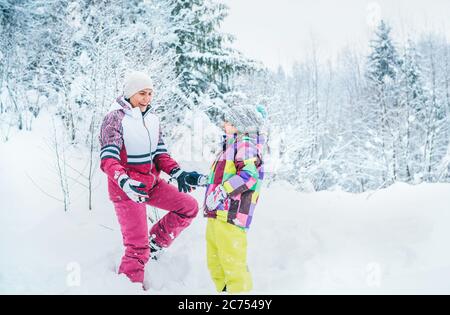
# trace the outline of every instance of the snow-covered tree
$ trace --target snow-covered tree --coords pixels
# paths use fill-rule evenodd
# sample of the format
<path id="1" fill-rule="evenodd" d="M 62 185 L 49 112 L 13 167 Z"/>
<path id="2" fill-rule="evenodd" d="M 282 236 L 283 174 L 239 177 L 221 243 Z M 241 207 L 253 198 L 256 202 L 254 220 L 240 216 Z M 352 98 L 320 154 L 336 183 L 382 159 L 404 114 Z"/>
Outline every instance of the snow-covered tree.
<path id="1" fill-rule="evenodd" d="M 400 110 L 401 123 L 398 127 L 401 134 L 400 141 L 397 145 L 402 152 L 399 158 L 400 164 L 399 173 L 400 179 L 409 182 L 421 180 L 422 176 L 424 159 L 423 158 L 423 149 L 425 142 L 425 129 L 426 115 L 428 100 L 427 94 L 424 88 L 424 84 L 422 74 L 420 67 L 421 57 L 417 51 L 415 45 L 412 40 L 408 40 L 402 57 L 399 86 Z"/>
<path id="2" fill-rule="evenodd" d="M 219 120 L 221 110 L 236 103 L 264 104 L 269 113 L 268 157 L 268 180 L 286 180 L 300 190 L 325 190 L 338 186 L 348 191 L 358 192 L 385 187 L 397 181 L 416 183 L 423 181 L 450 181 L 448 148 L 450 140 L 450 46 L 446 38 L 430 34 L 402 45 L 394 44 L 391 28 L 382 21 L 374 35 L 369 56 L 364 56 L 353 48 L 346 49 L 336 61 L 319 59 L 318 46 L 312 45 L 308 51 L 308 57 L 288 69 L 268 70 L 230 47 L 233 37 L 220 31 L 220 26 L 227 15 L 227 7 L 218 0 L 117 0 L 89 1 L 0 0 L 0 139 L 8 140 L 12 129 L 32 130 L 32 120 L 44 110 L 53 115 L 57 146 L 55 150 L 66 204 L 70 204 L 71 171 L 77 174 L 77 183 L 91 191 L 98 158 L 97 138 L 99 123 L 113 98 L 120 94 L 122 78 L 129 69 L 145 70 L 153 77 L 155 86 L 154 110 L 158 112 L 165 130 L 168 145 L 189 133 L 189 117 L 202 111 L 213 124 Z M 84 170 L 73 170 L 68 156 L 86 161 Z"/>
<path id="3" fill-rule="evenodd" d="M 424 178 L 428 181 L 433 181 L 437 180 L 437 170 L 442 160 L 446 154 L 446 149 L 449 142 L 449 113 L 447 99 L 447 94 L 446 79 L 448 79 L 448 75 L 445 71 L 445 66 L 448 56 L 446 53 L 446 48 L 448 44 L 445 39 L 435 35 L 428 35 L 419 42 L 419 46 L 424 59 L 423 70 L 426 80 L 426 85 L 429 95 L 429 100 L 425 115 L 425 123 L 424 127 L 426 134 L 426 138 L 423 153 L 424 162 L 423 169 Z"/>
<path id="4" fill-rule="evenodd" d="M 228 6 L 214 0 L 171 0 L 172 22 L 175 38 L 169 45 L 176 52 L 176 72 L 180 79 L 180 86 L 187 98 L 195 102 L 201 94 L 207 93 L 214 97 L 220 97 L 224 93 L 229 92 L 233 86 L 231 78 L 236 74 L 254 69 L 256 65 L 234 49 L 230 48 L 230 44 L 234 39 L 231 35 L 223 33 L 220 29 L 221 24 L 227 15 Z"/>
<path id="5" fill-rule="evenodd" d="M 397 180 L 397 173 L 399 166 L 399 154 L 397 145 L 400 136 L 398 130 L 399 118 L 398 77 L 400 62 L 396 49 L 391 36 L 391 28 L 382 20 L 375 33 L 375 39 L 371 41 L 371 47 L 372 51 L 368 58 L 367 71 L 367 98 L 368 104 L 367 113 L 373 117 L 373 125 L 368 127 L 373 131 L 375 141 L 380 143 L 372 143 L 376 147 L 380 147 L 380 152 L 375 154 L 380 154 L 385 164 L 385 170 L 383 179 L 386 184 L 390 184 Z"/>

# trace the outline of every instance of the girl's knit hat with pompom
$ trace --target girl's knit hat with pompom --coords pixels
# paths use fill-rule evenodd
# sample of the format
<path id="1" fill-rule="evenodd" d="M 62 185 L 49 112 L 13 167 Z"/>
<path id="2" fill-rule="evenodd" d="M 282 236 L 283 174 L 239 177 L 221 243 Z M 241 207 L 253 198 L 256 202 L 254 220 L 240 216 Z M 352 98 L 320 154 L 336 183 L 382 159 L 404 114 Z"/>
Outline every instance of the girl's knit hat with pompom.
<path id="1" fill-rule="evenodd" d="M 264 131 L 267 118 L 267 112 L 265 107 L 260 104 L 255 106 L 247 104 L 237 105 L 230 107 L 224 115 L 224 120 L 232 124 L 241 133 L 251 133 L 260 132 Z"/>

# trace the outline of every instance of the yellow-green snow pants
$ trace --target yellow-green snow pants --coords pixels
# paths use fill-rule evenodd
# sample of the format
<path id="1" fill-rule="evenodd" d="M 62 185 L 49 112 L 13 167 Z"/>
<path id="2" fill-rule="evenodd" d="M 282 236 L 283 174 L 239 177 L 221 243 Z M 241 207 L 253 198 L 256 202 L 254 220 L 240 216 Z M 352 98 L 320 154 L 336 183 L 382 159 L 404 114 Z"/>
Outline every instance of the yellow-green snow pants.
<path id="1" fill-rule="evenodd" d="M 247 292 L 252 289 L 252 278 L 247 266 L 247 235 L 245 230 L 233 225 L 217 219 L 208 218 L 206 235 L 207 245 L 207 263 L 210 274 L 218 292 L 222 292 L 225 287 L 228 293 L 234 293 Z"/>

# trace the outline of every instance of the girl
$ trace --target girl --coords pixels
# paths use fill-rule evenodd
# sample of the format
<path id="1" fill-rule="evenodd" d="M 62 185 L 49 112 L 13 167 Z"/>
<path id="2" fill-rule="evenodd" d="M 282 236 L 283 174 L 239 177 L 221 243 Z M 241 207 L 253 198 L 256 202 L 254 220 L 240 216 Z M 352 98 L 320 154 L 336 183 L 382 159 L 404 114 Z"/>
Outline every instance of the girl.
<path id="1" fill-rule="evenodd" d="M 238 293 L 250 291 L 252 287 L 252 279 L 247 264 L 247 232 L 250 226 L 259 195 L 264 173 L 263 169 L 262 148 L 265 140 L 259 131 L 266 116 L 266 112 L 263 107 L 239 106 L 231 109 L 231 113 L 227 115 L 223 125 L 225 134 L 222 151 L 211 167 L 204 205 L 204 215 L 208 218 L 206 235 L 207 247 L 207 263 L 210 274 L 218 292 Z"/>

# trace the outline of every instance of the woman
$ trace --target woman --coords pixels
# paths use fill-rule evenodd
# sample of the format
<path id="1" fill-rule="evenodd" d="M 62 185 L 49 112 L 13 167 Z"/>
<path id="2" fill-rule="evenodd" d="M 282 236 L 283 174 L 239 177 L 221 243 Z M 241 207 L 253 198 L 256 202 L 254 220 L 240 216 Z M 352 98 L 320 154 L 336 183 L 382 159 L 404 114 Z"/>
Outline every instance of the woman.
<path id="1" fill-rule="evenodd" d="M 101 149 L 101 170 L 107 174 L 109 196 L 114 205 L 121 229 L 125 251 L 118 273 L 123 273 L 133 282 L 144 282 L 144 268 L 150 256 L 156 258 L 161 249 L 170 246 L 173 241 L 191 222 L 198 213 L 198 205 L 196 200 L 187 194 L 198 182 L 200 175 L 195 172 L 188 172 L 182 171 L 179 165 L 169 154 L 163 140 L 158 117 L 149 111 L 154 92 L 152 81 L 149 76 L 141 72 L 133 72 L 127 78 L 124 85 L 123 94 L 116 99 L 104 119 L 101 129 L 100 139 Z M 146 204 L 168 211 L 166 215 L 151 228 L 150 235 L 150 243 L 147 223 Z M 159 175 L 162 170 L 178 181 L 178 190 L 173 186 L 160 179 Z"/>

